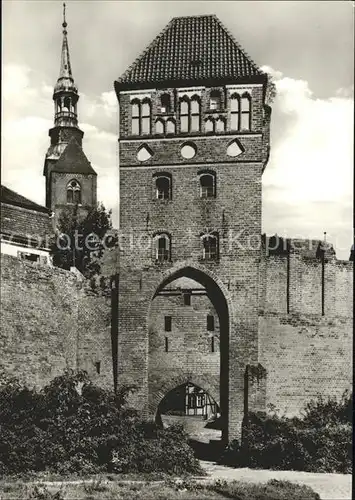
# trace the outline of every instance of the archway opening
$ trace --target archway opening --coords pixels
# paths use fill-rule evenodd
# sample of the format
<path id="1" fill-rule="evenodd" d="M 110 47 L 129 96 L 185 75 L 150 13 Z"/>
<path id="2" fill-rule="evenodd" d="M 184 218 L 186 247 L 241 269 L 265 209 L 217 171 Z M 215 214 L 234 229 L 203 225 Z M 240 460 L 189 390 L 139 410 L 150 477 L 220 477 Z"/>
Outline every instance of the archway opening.
<path id="1" fill-rule="evenodd" d="M 228 443 L 229 369 L 229 310 L 226 297 L 214 278 L 202 270 L 191 267 L 186 267 L 173 273 L 161 282 L 151 302 L 148 321 L 149 335 L 149 366 L 148 370 L 149 404 L 151 415 L 166 415 L 165 421 L 179 418 L 191 423 L 191 418 L 199 421 L 197 428 L 212 428 L 216 420 L 215 431 L 219 431 L 219 438 Z"/>
<path id="2" fill-rule="evenodd" d="M 208 391 L 190 382 L 186 382 L 169 391 L 163 398 L 158 407 L 156 418 L 156 422 L 164 428 L 178 424 L 183 426 L 185 431 L 189 436 L 190 440 L 202 443 L 210 443 L 211 440 L 221 440 L 221 433 L 220 416 L 221 418 L 220 408 L 218 404 Z"/>

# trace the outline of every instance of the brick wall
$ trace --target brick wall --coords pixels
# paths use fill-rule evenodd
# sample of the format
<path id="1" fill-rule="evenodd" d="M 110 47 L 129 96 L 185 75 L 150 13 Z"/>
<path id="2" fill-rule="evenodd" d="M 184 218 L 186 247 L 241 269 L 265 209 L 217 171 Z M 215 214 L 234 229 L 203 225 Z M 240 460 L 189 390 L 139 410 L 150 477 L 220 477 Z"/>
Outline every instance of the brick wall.
<path id="1" fill-rule="evenodd" d="M 156 291 L 164 280 L 173 281 L 179 274 L 194 279 L 205 286 L 210 300 L 217 296 L 216 313 L 225 322 L 221 327 L 221 364 L 225 372 L 221 390 L 225 392 L 221 405 L 228 414 L 229 437 L 239 436 L 244 407 L 244 375 L 246 365 L 258 363 L 258 286 L 259 248 L 252 239 L 261 235 L 261 174 L 264 167 L 269 138 L 264 116 L 261 86 L 252 88 L 252 131 L 248 133 L 205 134 L 204 128 L 197 134 L 179 134 L 179 118 L 177 113 L 177 135 L 161 138 L 155 136 L 130 137 L 130 101 L 132 94 L 120 94 L 120 229 L 122 233 L 122 245 L 120 263 L 119 331 L 118 368 L 120 383 L 135 383 L 139 388 L 132 398 L 132 403 L 145 412 L 149 413 L 148 403 L 150 366 L 147 362 L 149 319 L 152 300 Z M 167 231 L 171 236 L 171 261 L 160 264 L 155 263 L 150 242 L 157 231 Z M 203 261 L 200 235 L 207 231 L 217 231 L 220 239 L 220 259 L 216 262 Z M 168 172 L 172 179 L 172 199 L 168 201 L 154 199 L 153 175 L 160 171 Z M 201 199 L 199 195 L 199 172 L 202 167 L 216 172 L 216 199 Z M 195 157 L 190 160 L 183 159 L 179 148 L 185 140 L 194 141 L 198 149 Z M 227 145 L 236 137 L 245 151 L 235 159 L 226 155 Z M 136 156 L 137 149 L 146 142 L 153 153 L 152 159 L 140 163 Z M 210 114 L 207 104 L 209 91 L 201 91 L 202 121 Z M 153 119 L 158 115 L 157 100 L 152 92 Z M 194 378 L 203 375 L 202 366 L 195 366 Z M 255 246 L 246 248 L 249 238 Z M 165 385 L 161 389 L 167 391 L 173 388 Z"/>
<path id="2" fill-rule="evenodd" d="M 168 383 L 174 387 L 177 385 L 177 380 L 190 381 L 198 385 L 203 383 L 203 388 L 209 392 L 219 404 L 220 382 L 220 360 L 219 337 L 220 337 L 218 316 L 214 307 L 207 295 L 191 294 L 191 305 L 185 305 L 183 294 L 173 295 L 159 295 L 152 301 L 149 320 L 149 357 L 148 366 L 149 398 L 152 412 L 156 411 L 157 399 L 157 394 L 161 395 L 161 388 Z M 214 331 L 207 331 L 207 315 L 212 315 L 214 319 Z M 170 332 L 165 331 L 165 316 L 170 316 L 172 323 Z M 165 338 L 168 342 L 168 351 L 166 352 Z M 213 338 L 213 352 L 212 349 L 212 336 Z"/>
<path id="3" fill-rule="evenodd" d="M 261 305 L 259 321 L 259 362 L 267 369 L 266 404 L 272 404 L 288 415 L 298 414 L 309 400 L 320 394 L 340 397 L 344 390 L 352 387 L 352 325 L 353 270 L 352 263 L 331 259 L 324 263 L 324 313 L 322 317 L 322 261 L 316 258 L 307 258 L 291 253 L 289 267 L 289 315 L 286 310 L 287 268 L 287 256 L 271 256 L 263 260 L 261 276 Z"/>
<path id="4" fill-rule="evenodd" d="M 105 298 L 93 295 L 88 288 L 86 283 L 71 272 L 30 263 L 5 255 L 1 255 L 1 328 L 0 332 L 1 352 L 0 367 L 8 373 L 21 379 L 31 386 L 35 385 L 41 387 L 68 368 L 87 370 L 93 381 L 104 387 L 113 388 L 110 315 L 110 305 Z M 100 375 L 96 369 L 95 362 L 100 362 Z"/>

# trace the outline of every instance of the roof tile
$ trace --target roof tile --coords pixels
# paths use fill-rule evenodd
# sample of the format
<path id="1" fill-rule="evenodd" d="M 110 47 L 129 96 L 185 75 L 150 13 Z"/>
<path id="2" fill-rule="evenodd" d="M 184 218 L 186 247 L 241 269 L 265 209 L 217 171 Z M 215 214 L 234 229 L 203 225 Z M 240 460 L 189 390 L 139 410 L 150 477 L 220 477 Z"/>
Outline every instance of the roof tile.
<path id="1" fill-rule="evenodd" d="M 173 82 L 188 80 L 231 80 L 254 77 L 263 75 L 256 65 L 215 15 L 183 17 L 173 18 L 165 28 L 116 82 L 116 89 L 135 84 Z"/>

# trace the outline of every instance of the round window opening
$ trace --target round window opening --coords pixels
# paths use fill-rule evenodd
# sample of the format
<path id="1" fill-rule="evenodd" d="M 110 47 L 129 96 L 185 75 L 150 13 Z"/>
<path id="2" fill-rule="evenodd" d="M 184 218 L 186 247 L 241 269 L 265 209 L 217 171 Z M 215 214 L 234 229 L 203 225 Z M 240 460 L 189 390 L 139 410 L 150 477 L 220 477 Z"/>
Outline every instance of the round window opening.
<path id="1" fill-rule="evenodd" d="M 181 148 L 181 153 L 182 157 L 186 159 L 190 159 L 194 157 L 196 154 L 196 146 L 193 144 L 184 144 Z"/>

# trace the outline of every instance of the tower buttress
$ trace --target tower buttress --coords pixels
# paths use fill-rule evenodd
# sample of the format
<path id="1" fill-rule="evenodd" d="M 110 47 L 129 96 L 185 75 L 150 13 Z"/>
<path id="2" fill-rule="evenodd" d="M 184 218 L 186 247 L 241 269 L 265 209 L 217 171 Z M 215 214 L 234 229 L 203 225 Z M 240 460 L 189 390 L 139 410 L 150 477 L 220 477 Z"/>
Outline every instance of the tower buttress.
<path id="1" fill-rule="evenodd" d="M 77 105 L 79 98 L 78 89 L 74 81 L 71 68 L 66 17 L 66 6 L 63 2 L 63 37 L 61 53 L 61 60 L 59 76 L 55 85 L 53 94 L 54 108 L 54 127 L 49 130 L 50 144 L 46 154 L 43 174 L 46 178 L 46 206 L 54 212 L 54 223 L 56 224 L 60 212 L 67 206 L 78 205 L 78 214 L 85 215 L 90 208 L 96 205 L 97 199 L 96 173 L 82 150 L 82 141 L 84 134 L 78 125 Z"/>

